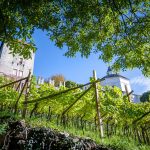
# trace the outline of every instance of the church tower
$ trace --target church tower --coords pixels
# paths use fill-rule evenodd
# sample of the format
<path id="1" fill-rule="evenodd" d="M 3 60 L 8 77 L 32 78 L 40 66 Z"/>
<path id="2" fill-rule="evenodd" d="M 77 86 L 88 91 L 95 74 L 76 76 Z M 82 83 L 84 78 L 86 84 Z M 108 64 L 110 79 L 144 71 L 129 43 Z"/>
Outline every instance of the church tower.
<path id="1" fill-rule="evenodd" d="M 34 54 L 33 54 L 31 59 L 24 59 L 18 55 L 13 56 L 10 52 L 9 47 L 6 46 L 6 44 L 3 44 L 2 49 L 0 51 L 0 75 L 2 75 L 16 78 L 20 78 L 27 77 L 29 73 L 30 70 L 32 75 L 33 74 L 34 60 Z"/>
<path id="2" fill-rule="evenodd" d="M 110 66 L 109 66 L 107 70 L 107 75 L 111 75 L 112 74 L 112 70 Z"/>

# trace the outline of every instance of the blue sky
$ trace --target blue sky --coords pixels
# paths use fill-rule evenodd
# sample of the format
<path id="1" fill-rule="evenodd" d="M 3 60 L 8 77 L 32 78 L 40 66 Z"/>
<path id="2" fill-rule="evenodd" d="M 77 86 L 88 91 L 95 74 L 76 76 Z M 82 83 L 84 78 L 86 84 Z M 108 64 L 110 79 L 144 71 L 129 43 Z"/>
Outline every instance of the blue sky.
<path id="1" fill-rule="evenodd" d="M 36 55 L 35 56 L 34 71 L 34 75 L 38 77 L 39 76 L 46 78 L 53 76 L 51 75 L 61 74 L 65 76 L 66 80 L 70 80 L 74 81 L 78 83 L 85 83 L 89 82 L 89 78 L 93 75 L 92 74 L 93 69 L 95 69 L 97 73 L 97 76 L 100 78 L 106 75 L 107 68 L 108 66 L 103 61 L 98 59 L 98 55 L 94 54 L 90 56 L 89 57 L 88 59 L 84 58 L 82 58 L 79 53 L 75 58 L 68 58 L 64 56 L 64 52 L 68 49 L 65 47 L 62 49 L 57 48 L 53 42 L 52 43 L 43 31 L 37 30 L 34 35 L 35 42 L 37 47 Z M 142 74 L 140 70 L 136 69 L 128 71 L 124 72 L 120 72 L 120 74 L 130 79 L 132 88 L 136 94 L 140 94 L 148 90 L 150 90 L 150 78 L 145 78 Z"/>

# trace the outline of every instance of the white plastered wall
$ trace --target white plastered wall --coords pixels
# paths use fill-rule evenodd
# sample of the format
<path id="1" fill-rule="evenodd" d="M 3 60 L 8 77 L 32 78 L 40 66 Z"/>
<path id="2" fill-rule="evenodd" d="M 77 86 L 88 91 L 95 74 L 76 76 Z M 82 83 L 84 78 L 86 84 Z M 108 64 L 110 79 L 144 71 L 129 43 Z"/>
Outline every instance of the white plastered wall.
<path id="1" fill-rule="evenodd" d="M 13 70 L 16 69 L 22 71 L 23 71 L 23 77 L 24 77 L 28 76 L 29 70 L 30 70 L 33 75 L 34 59 L 34 54 L 32 55 L 32 59 L 23 59 L 24 66 L 19 64 L 19 62 L 21 57 L 17 55 L 13 56 L 14 55 L 10 54 L 10 50 L 9 49 L 6 45 L 7 44 L 4 44 L 2 52 L 0 59 L 0 74 L 13 75 Z"/>

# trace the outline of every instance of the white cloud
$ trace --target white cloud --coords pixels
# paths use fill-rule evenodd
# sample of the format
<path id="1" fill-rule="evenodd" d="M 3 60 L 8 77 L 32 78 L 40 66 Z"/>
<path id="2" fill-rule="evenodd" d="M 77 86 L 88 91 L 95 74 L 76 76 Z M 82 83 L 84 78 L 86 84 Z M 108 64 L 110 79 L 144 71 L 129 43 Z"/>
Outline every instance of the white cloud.
<path id="1" fill-rule="evenodd" d="M 150 78 L 147 78 L 142 76 L 138 76 L 136 77 L 131 79 L 130 82 L 132 86 L 135 86 L 142 87 L 142 89 L 141 93 L 145 92 L 149 90 L 150 90 Z"/>

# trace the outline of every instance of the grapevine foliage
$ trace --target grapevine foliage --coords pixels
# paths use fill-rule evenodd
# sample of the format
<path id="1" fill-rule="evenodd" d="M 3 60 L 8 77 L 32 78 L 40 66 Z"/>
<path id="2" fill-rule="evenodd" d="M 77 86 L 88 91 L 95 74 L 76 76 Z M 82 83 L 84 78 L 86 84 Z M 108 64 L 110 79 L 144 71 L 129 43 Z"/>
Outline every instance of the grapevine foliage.
<path id="1" fill-rule="evenodd" d="M 141 142 L 148 143 L 150 130 L 149 132 L 150 125 L 149 127 L 150 103 L 147 102 L 143 103 L 133 103 L 129 102 L 127 96 L 123 95 L 120 89 L 116 87 L 110 87 L 108 86 L 104 87 L 98 86 L 99 94 L 99 98 L 101 117 L 103 121 L 104 131 L 105 135 L 109 137 L 114 134 L 119 134 L 133 137 Z M 34 117 L 40 116 L 45 117 L 49 120 L 58 122 L 57 124 L 61 123 L 65 126 L 69 126 L 73 125 L 78 128 L 87 129 L 87 125 L 89 130 L 94 127 L 97 131 L 98 125 L 96 109 L 95 94 L 94 87 L 92 87 L 89 92 L 82 97 L 64 114 L 63 113 L 85 90 L 79 89 L 73 90 L 67 93 L 56 96 L 39 102 L 29 103 L 27 106 L 27 112 L 28 110 L 27 116 L 29 115 L 31 117 L 36 116 Z M 61 86 L 58 90 L 53 86 L 46 83 L 41 85 L 36 86 L 35 79 L 32 82 L 28 101 L 32 100 L 59 92 L 68 89 L 65 87 Z M 15 91 L 13 87 L 0 88 L 0 102 L 1 110 L 5 110 L 7 109 L 13 111 L 15 103 L 19 93 Z M 23 104 L 24 98 L 23 94 L 19 102 L 18 109 L 18 113 L 22 111 L 24 106 Z M 7 79 L 0 77 L 0 85 L 9 82 Z"/>

